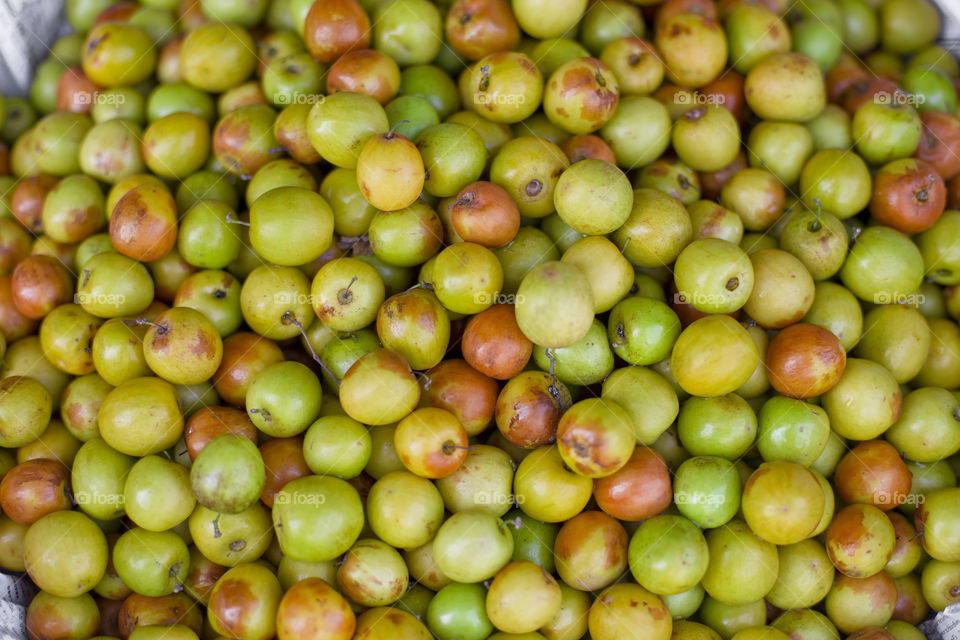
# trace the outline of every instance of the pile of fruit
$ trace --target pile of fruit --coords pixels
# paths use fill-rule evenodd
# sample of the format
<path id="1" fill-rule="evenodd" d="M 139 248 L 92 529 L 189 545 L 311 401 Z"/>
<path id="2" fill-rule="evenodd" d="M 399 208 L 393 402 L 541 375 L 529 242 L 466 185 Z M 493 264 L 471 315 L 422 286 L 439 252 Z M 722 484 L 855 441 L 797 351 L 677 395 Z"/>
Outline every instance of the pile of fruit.
<path id="1" fill-rule="evenodd" d="M 742 640 L 919 639 L 918 624 L 960 599 L 960 80 L 958 59 L 936 44 L 941 16 L 927 0 L 66 0 L 66 15 L 76 32 L 55 42 L 25 98 L 7 96 L 0 107 L 0 566 L 40 588 L 25 613 L 29 639 L 238 640 Z"/>

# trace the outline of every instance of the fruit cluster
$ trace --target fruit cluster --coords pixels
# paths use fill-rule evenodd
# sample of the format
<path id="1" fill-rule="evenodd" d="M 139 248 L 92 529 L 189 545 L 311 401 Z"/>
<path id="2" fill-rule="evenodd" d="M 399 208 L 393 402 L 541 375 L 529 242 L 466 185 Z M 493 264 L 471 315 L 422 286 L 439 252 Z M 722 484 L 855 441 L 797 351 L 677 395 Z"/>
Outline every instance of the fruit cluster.
<path id="1" fill-rule="evenodd" d="M 66 15 L 76 32 L 55 42 L 25 98 L 6 97 L 0 114 L 0 568 L 27 575 L 41 589 L 26 611 L 30 640 L 272 640 L 840 640 L 916 640 L 922 620 L 960 600 L 960 125 L 957 113 L 960 63 L 935 43 L 941 17 L 925 0 L 66 0 Z"/>

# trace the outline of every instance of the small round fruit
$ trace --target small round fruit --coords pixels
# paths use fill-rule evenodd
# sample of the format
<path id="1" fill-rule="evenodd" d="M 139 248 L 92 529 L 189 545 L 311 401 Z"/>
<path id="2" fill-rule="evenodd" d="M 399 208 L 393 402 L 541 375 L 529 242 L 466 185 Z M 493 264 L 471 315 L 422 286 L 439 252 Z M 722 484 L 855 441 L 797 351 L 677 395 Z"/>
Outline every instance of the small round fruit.
<path id="1" fill-rule="evenodd" d="M 296 266 L 309 263 L 323 255 L 333 242 L 334 215 L 331 207 L 323 197 L 314 191 L 299 187 L 280 187 L 264 193 L 250 207 L 250 243 L 258 254 L 267 261 L 282 266 Z M 290 233 L 290 229 L 296 229 L 297 233 Z"/>
<path id="2" fill-rule="evenodd" d="M 535 344 L 549 348 L 557 348 L 569 346 L 582 338 L 590 328 L 594 317 L 594 302 L 589 283 L 580 270 L 565 263 L 555 261 L 542 264 L 531 270 L 523 279 L 517 293 L 515 309 L 517 323 L 523 333 Z"/>
<path id="3" fill-rule="evenodd" d="M 670 368 L 680 387 L 692 395 L 709 397 L 723 395 L 734 391 L 749 379 L 759 362 L 758 348 L 747 331 L 735 320 L 729 316 L 719 315 L 705 317 L 695 321 L 682 331 L 675 344 L 671 355 Z"/>
<path id="4" fill-rule="evenodd" d="M 780 546 L 794 544 L 808 537 L 820 522 L 824 506 L 824 495 L 818 480 L 809 469 L 795 462 L 776 461 L 763 463 L 750 477 L 744 488 L 742 507 L 747 524 L 760 537 Z"/>
<path id="5" fill-rule="evenodd" d="M 365 198 L 371 205 L 382 211 L 392 211 L 402 209 L 414 203 L 420 195 L 423 188 L 425 177 L 423 161 L 417 148 L 408 138 L 392 131 L 370 137 L 363 146 L 357 158 L 357 179 L 359 187 Z"/>
<path id="6" fill-rule="evenodd" d="M 771 385 L 781 394 L 796 398 L 812 398 L 825 393 L 838 382 L 846 366 L 846 353 L 836 336 L 824 328 L 808 323 L 799 323 L 787 327 L 778 332 L 769 345 L 765 360 Z"/>
<path id="7" fill-rule="evenodd" d="M 747 103 L 753 112 L 765 120 L 800 122 L 806 122 L 820 114 L 826 103 L 826 92 L 820 67 L 816 61 L 801 53 L 775 53 L 763 59 L 750 70 L 746 77 L 744 88 Z"/>

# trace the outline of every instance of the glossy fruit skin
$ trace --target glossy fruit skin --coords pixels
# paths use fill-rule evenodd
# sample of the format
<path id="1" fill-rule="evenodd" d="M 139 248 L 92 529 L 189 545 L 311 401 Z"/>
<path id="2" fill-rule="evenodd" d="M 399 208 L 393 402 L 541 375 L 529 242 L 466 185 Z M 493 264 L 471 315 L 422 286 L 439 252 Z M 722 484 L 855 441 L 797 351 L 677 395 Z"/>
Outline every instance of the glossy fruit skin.
<path id="1" fill-rule="evenodd" d="M 339 0 L 335 2 L 311 5 L 304 24 L 304 40 L 312 56 L 320 62 L 330 63 L 350 51 L 368 47 L 371 39 L 369 17 L 359 3 L 354 0 Z"/>
<path id="2" fill-rule="evenodd" d="M 110 215 L 109 227 L 111 240 L 117 251 L 130 258 L 140 261 L 152 261 L 164 257 L 173 247 L 177 238 L 177 209 L 173 198 L 165 188 L 149 185 L 141 185 L 129 191 L 121 198 Z"/>
<path id="3" fill-rule="evenodd" d="M 386 543 L 376 539 L 361 539 L 356 542 L 347 553 L 337 572 L 337 585 L 351 601 L 367 606 L 381 606 L 395 602 L 406 590 L 408 582 L 407 568 L 400 554 Z M 381 578 L 379 584 L 370 582 Z"/>
<path id="4" fill-rule="evenodd" d="M 748 525 L 763 538 L 778 545 L 794 544 L 806 538 L 815 530 L 823 512 L 823 492 L 817 479 L 810 471 L 798 463 L 785 461 L 764 462 L 751 476 L 744 488 L 742 507 Z"/>
<path id="5" fill-rule="evenodd" d="M 718 238 L 700 238 L 687 245 L 677 258 L 674 277 L 679 296 L 696 310 L 706 313 L 732 313 L 741 307 L 749 297 L 754 285 L 754 272 L 748 256 L 732 242 Z"/>
<path id="6" fill-rule="evenodd" d="M 493 379 L 481 373 L 462 360 L 448 359 L 427 370 L 422 381 L 421 404 L 447 410 L 459 420 L 469 436 L 477 435 L 484 431 L 493 419 L 499 386 Z"/>
<path id="7" fill-rule="evenodd" d="M 665 640 L 670 637 L 672 626 L 671 616 L 661 598 L 640 586 L 627 583 L 621 583 L 612 586 L 600 593 L 590 608 L 588 620 L 590 635 L 596 640 L 613 640 L 635 634 L 637 629 L 644 629 L 648 638 Z M 635 601 L 648 603 L 644 606 L 636 607 L 628 604 Z"/>
<path id="8" fill-rule="evenodd" d="M 450 45 L 461 55 L 470 60 L 478 60 L 489 54 L 515 49 L 520 37 L 519 26 L 506 0 L 460 0 L 451 6 L 445 20 L 445 33 Z"/>
<path id="9" fill-rule="evenodd" d="M 736 390 L 751 376 L 759 361 L 757 346 L 744 328 L 732 318 L 723 315 L 705 317 L 695 321 L 682 331 L 675 344 L 671 357 L 671 369 L 681 387 L 690 394 L 708 397 L 723 395 Z M 701 373 L 707 370 L 714 372 L 709 376 L 705 376 Z"/>
<path id="10" fill-rule="evenodd" d="M 815 61 L 806 55 L 798 53 L 775 53 L 765 58 L 750 70 L 746 77 L 744 91 L 748 105 L 758 115 L 766 120 L 781 120 L 797 122 L 806 122 L 819 114 L 826 102 L 825 90 L 819 67 Z"/>
<path id="11" fill-rule="evenodd" d="M 922 232 L 933 226 L 940 217 L 946 204 L 946 189 L 943 180 L 933 165 L 921 160 L 909 158 L 892 161 L 881 168 L 874 177 L 873 195 L 870 204 L 870 211 L 879 222 L 907 234 L 914 234 Z"/>
<path id="12" fill-rule="evenodd" d="M 831 426 L 838 435 L 857 440 L 867 440 L 878 436 L 894 423 L 901 413 L 902 395 L 899 388 L 889 372 L 880 365 L 870 361 L 857 358 L 848 358 L 844 374 L 836 385 L 822 397 L 822 404 L 831 418 Z M 859 411 L 858 417 L 854 422 L 849 411 Z"/>
<path id="13" fill-rule="evenodd" d="M 103 23 L 91 29 L 84 44 L 82 65 L 84 72 L 88 78 L 98 85 L 109 87 L 136 84 L 146 79 L 153 72 L 156 65 L 157 55 L 152 42 L 145 32 L 129 24 L 117 23 Z"/>
<path id="14" fill-rule="evenodd" d="M 142 146 L 145 163 L 153 173 L 168 178 L 185 178 L 203 166 L 210 154 L 210 126 L 198 115 L 187 112 L 179 112 L 170 114 L 151 123 L 144 132 Z"/>
<path id="15" fill-rule="evenodd" d="M 357 179 L 361 192 L 370 204 L 380 210 L 391 211 L 405 208 L 414 203 L 419 196 L 424 184 L 424 174 L 423 161 L 415 145 L 404 136 L 396 133 L 388 133 L 371 137 L 363 146 L 357 160 Z"/>
<path id="16" fill-rule="evenodd" d="M 123 506 L 129 517 L 136 525 L 149 531 L 163 531 L 174 527 L 185 521 L 195 508 L 196 501 L 190 490 L 189 472 L 184 466 L 158 456 L 148 456 L 135 463 L 127 475 L 123 495 Z"/>
<path id="17" fill-rule="evenodd" d="M 633 196 L 628 179 L 616 166 L 602 160 L 588 159 L 577 163 L 565 170 L 558 181 L 554 193 L 554 204 L 561 219 L 580 233 L 598 235 L 609 233 L 620 227 L 629 217 L 633 201 Z"/>
<path id="18" fill-rule="evenodd" d="M 276 495 L 273 510 L 274 525 L 280 533 L 278 539 L 285 554 L 302 561 L 317 562 L 333 559 L 348 549 L 358 537 L 364 521 L 363 508 L 356 490 L 344 481 L 336 478 L 319 476 L 309 476 L 291 481 Z M 322 531 L 324 535 L 315 535 L 315 527 Z M 328 505 L 326 509 L 317 509 L 320 504 Z"/>
<path id="19" fill-rule="evenodd" d="M 616 109 L 619 99 L 619 87 L 615 76 L 605 64 L 595 58 L 578 58 L 566 62 L 554 71 L 548 80 L 544 91 L 543 102 L 544 110 L 551 122 L 569 133 L 582 135 L 598 130 L 610 119 Z"/>
<path id="20" fill-rule="evenodd" d="M 668 79 L 679 85 L 694 88 L 699 88 L 711 82 L 719 76 L 726 62 L 728 50 L 727 39 L 721 27 L 713 20 L 700 14 L 690 13 L 680 13 L 658 22 L 655 38 L 655 43 L 663 58 Z"/>
<path id="21" fill-rule="evenodd" d="M 781 394 L 799 398 L 809 398 L 818 396 L 832 388 L 839 380 L 846 365 L 846 353 L 839 341 L 832 333 L 818 326 L 806 323 L 799 323 L 785 328 L 778 332 L 771 342 L 765 360 L 772 386 Z"/>
<path id="22" fill-rule="evenodd" d="M 527 371 L 514 376 L 502 389 L 497 400 L 496 415 L 497 427 L 507 440 L 523 448 L 534 449 L 555 440 L 557 426 L 562 415 L 571 403 L 570 393 L 562 382 L 552 380 L 548 373 L 537 371 Z"/>
<path id="23" fill-rule="evenodd" d="M 0 505 L 7 516 L 16 523 L 30 525 L 49 513 L 68 508 L 70 491 L 69 477 L 65 473 L 66 467 L 58 461 L 47 459 L 34 459 L 18 464 L 5 474 L 0 485 Z"/>
<path id="24" fill-rule="evenodd" d="M 273 124 L 277 113 L 271 108 L 263 104 L 255 103 L 241 106 L 223 116 L 213 130 L 212 145 L 213 153 L 226 170 L 232 174 L 241 177 L 253 176 L 257 170 L 272 160 L 277 159 L 282 149 L 277 149 L 277 142 L 273 134 Z"/>
<path id="25" fill-rule="evenodd" d="M 702 532 L 690 521 L 681 516 L 671 515 L 661 515 L 644 521 L 631 538 L 629 552 L 631 573 L 640 585 L 660 595 L 674 595 L 695 587 L 706 571 L 708 562 L 708 547 Z"/>
<path id="26" fill-rule="evenodd" d="M 340 401 L 346 413 L 360 422 L 373 425 L 393 423 L 403 418 L 416 407 L 420 396 L 420 389 L 406 360 L 395 352 L 385 349 L 379 349 L 361 356 L 346 373 L 340 385 Z"/>
<path id="27" fill-rule="evenodd" d="M 276 614 L 283 594 L 278 580 L 269 569 L 257 564 L 241 564 L 227 571 L 215 585 L 210 597 L 209 610 L 210 623 L 215 632 L 228 636 L 240 636 L 254 640 L 267 640 L 276 634 Z"/>
<path id="28" fill-rule="evenodd" d="M 771 53 L 777 53 L 789 51 L 791 43 L 791 32 L 777 14 L 761 4 L 762 5 L 736 5 L 727 17 L 725 26 L 729 41 L 734 68 L 741 73 L 748 73 L 758 62 Z"/>
<path id="29" fill-rule="evenodd" d="M 689 214 L 684 206 L 675 199 L 662 192 L 651 189 L 641 188 L 634 191 L 633 209 L 626 222 L 612 234 L 612 239 L 618 247 L 624 247 L 623 254 L 634 266 L 645 267 L 659 267 L 674 261 L 684 246 L 690 241 L 692 234 L 692 227 Z"/>
<path id="30" fill-rule="evenodd" d="M 893 525 L 883 512 L 871 505 L 852 504 L 838 511 L 826 532 L 826 548 L 832 562 L 841 573 L 856 578 L 868 577 L 881 571 L 892 553 L 895 545 L 895 534 Z"/>
<path id="31" fill-rule="evenodd" d="M 840 631 L 852 632 L 862 628 L 879 630 L 879 625 L 884 624 L 889 620 L 896 603 L 896 588 L 892 579 L 882 572 L 861 580 L 843 575 L 838 577 L 825 602 L 825 610 Z M 865 602 L 872 602 L 874 606 L 866 609 L 859 605 Z M 860 638 L 860 632 L 853 635 Z M 893 635 L 880 631 L 883 635 Z"/>
<path id="32" fill-rule="evenodd" d="M 208 508 L 221 512 L 235 514 L 246 509 L 259 499 L 265 485 L 266 476 L 264 462 L 254 443 L 242 435 L 226 434 L 213 439 L 196 457 L 190 471 L 191 487 L 199 502 Z"/>
<path id="33" fill-rule="evenodd" d="M 960 132 L 960 120 L 951 114 L 939 111 L 921 113 L 923 132 L 915 154 L 917 158 L 932 165 L 944 180 L 949 180 L 960 171 L 960 162 L 947 151 L 956 143 Z"/>
<path id="34" fill-rule="evenodd" d="M 800 177 L 800 182 L 804 202 L 811 210 L 816 211 L 819 203 L 823 209 L 843 219 L 853 216 L 868 205 L 871 192 L 871 181 L 869 171 L 864 161 L 857 154 L 836 149 L 827 149 L 816 152 L 805 164 Z"/>
<path id="35" fill-rule="evenodd" d="M 673 498 L 679 512 L 699 526 L 706 528 L 715 528 L 731 521 L 740 505 L 742 480 L 731 462 L 722 458 L 711 456 L 696 456 L 683 461 L 676 470 L 673 489 Z"/>
<path id="36" fill-rule="evenodd" d="M 62 598 L 70 598 L 87 592 L 99 582 L 107 568 L 107 541 L 99 527 L 88 517 L 78 511 L 58 511 L 45 516 L 33 524 L 23 538 L 24 563 L 31 580 L 46 592 Z M 71 531 L 73 535 L 63 538 L 65 530 Z"/>
<path id="37" fill-rule="evenodd" d="M 112 556 L 118 576 L 136 592 L 146 596 L 157 597 L 174 593 L 186 577 L 189 561 L 189 553 L 186 545 L 182 538 L 172 531 L 154 532 L 139 528 L 133 528 L 121 535 L 114 547 Z"/>
<path id="38" fill-rule="evenodd" d="M 518 290 L 515 308 L 517 323 L 523 333 L 535 344 L 550 348 L 569 346 L 583 337 L 592 325 L 594 304 L 588 282 L 577 268 L 560 262 L 548 262 L 536 267 L 525 276 Z"/>
<path id="39" fill-rule="evenodd" d="M 520 226 L 520 215 L 518 206 L 503 188 L 490 182 L 479 181 L 467 186 L 456 195 L 456 199 L 450 206 L 451 221 L 458 235 L 466 241 L 477 243 L 490 248 L 506 245 L 514 238 Z"/>
<path id="40" fill-rule="evenodd" d="M 888 227 L 879 226 L 867 228 L 861 233 L 852 247 L 840 274 L 843 284 L 862 300 L 883 304 L 895 301 L 918 288 L 922 280 L 923 260 L 918 249 L 905 235 Z M 884 255 L 884 261 L 877 260 L 873 256 Z"/>
<path id="41" fill-rule="evenodd" d="M 215 22 L 208 22 L 190 31 L 182 44 L 180 52 L 180 62 L 184 80 L 191 85 L 205 91 L 219 93 L 238 85 L 252 73 L 256 64 L 254 43 L 248 32 L 241 27 Z"/>
<path id="42" fill-rule="evenodd" d="M 561 149 L 555 144 L 547 140 L 530 136 L 521 136 L 504 143 L 493 158 L 490 169 L 490 180 L 505 189 L 516 203 L 522 216 L 533 217 L 544 217 L 555 211 L 554 196 L 555 188 L 562 171 L 569 166 L 569 162 Z"/>
<path id="43" fill-rule="evenodd" d="M 706 537 L 710 554 L 710 562 L 702 583 L 708 594 L 723 603 L 733 605 L 742 605 L 758 600 L 757 594 L 769 592 L 776 580 L 779 564 L 776 546 L 757 537 L 742 520 L 735 519 L 725 525 L 707 532 Z M 758 558 L 754 563 L 739 563 L 738 559 L 746 556 Z"/>
<path id="44" fill-rule="evenodd" d="M 485 611 L 485 592 L 480 585 L 455 583 L 443 587 L 431 600 L 427 610 L 426 619 L 430 630 L 439 637 L 448 640 L 459 638 L 466 640 L 480 640 L 489 636 L 494 629 Z"/>
<path id="45" fill-rule="evenodd" d="M 676 341 L 681 332 L 680 321 L 675 312 L 662 302 L 641 296 L 632 296 L 622 300 L 612 309 L 608 320 L 607 335 L 613 349 L 616 354 L 631 365 L 651 365 L 669 356 Z"/>
<path id="46" fill-rule="evenodd" d="M 836 469 L 836 483 L 840 497 L 847 503 L 862 503 L 871 504 L 884 511 L 889 511 L 905 501 L 909 495 L 911 474 L 895 448 L 886 441 L 874 440 L 860 443 L 842 458 Z"/>
<path id="47" fill-rule="evenodd" d="M 141 377 L 124 382 L 110 392 L 101 404 L 98 421 L 101 435 L 108 445 L 122 453 L 139 457 L 160 452 L 174 444 L 182 433 L 183 421 L 175 391 L 172 384 L 156 377 Z M 138 398 L 138 403 L 131 403 L 130 398 Z"/>
<path id="48" fill-rule="evenodd" d="M 253 247 L 264 259 L 282 266 L 295 266 L 308 263 L 320 257 L 332 245 L 334 220 L 332 209 L 324 198 L 311 190 L 292 186 L 272 189 L 257 199 L 250 208 L 250 240 Z M 292 223 L 302 231 L 295 237 L 291 237 L 286 231 Z"/>
<path id="49" fill-rule="evenodd" d="M 931 387 L 923 387 L 906 394 L 903 403 L 903 409 L 897 421 L 885 434 L 887 440 L 908 459 L 924 463 L 933 463 L 960 449 L 960 439 L 956 438 L 954 429 L 957 419 L 954 414 L 957 408 L 956 398 L 943 393 L 943 389 Z"/>
<path id="50" fill-rule="evenodd" d="M 598 399 L 586 399 L 571 406 L 563 415 L 558 424 L 556 437 L 560 453 L 565 462 L 572 470 L 587 477 L 598 478 L 613 474 L 627 463 L 633 451 L 635 439 L 633 434 L 632 421 L 626 410 L 612 402 Z"/>
<path id="51" fill-rule="evenodd" d="M 485 607 L 491 621 L 496 628 L 508 633 L 530 633 L 550 622 L 560 609 L 562 598 L 562 593 L 557 581 L 540 567 L 529 561 L 522 560 L 509 563 L 497 573 L 486 596 Z"/>
<path id="52" fill-rule="evenodd" d="M 42 318 L 58 306 L 69 301 L 69 291 L 72 287 L 72 279 L 70 273 L 60 261 L 50 256 L 32 255 L 18 262 L 11 277 L 12 301 L 17 310 L 26 317 L 34 319 Z"/>
<path id="53" fill-rule="evenodd" d="M 960 555 L 956 550 L 956 528 L 957 514 L 955 508 L 951 506 L 960 492 L 955 488 L 943 488 L 931 492 L 926 495 L 926 499 L 918 508 L 915 514 L 915 519 L 918 533 L 922 536 L 924 548 L 931 557 L 942 562 L 957 562 Z"/>
<path id="54" fill-rule="evenodd" d="M 331 586 L 321 578 L 307 578 L 298 582 L 286 591 L 277 608 L 277 636 L 279 640 L 292 640 L 307 636 L 311 633 L 321 633 L 331 640 L 348 640 L 352 637 L 356 624 L 355 616 L 345 599 Z M 315 626 L 318 620 L 322 622 L 319 629 Z"/>

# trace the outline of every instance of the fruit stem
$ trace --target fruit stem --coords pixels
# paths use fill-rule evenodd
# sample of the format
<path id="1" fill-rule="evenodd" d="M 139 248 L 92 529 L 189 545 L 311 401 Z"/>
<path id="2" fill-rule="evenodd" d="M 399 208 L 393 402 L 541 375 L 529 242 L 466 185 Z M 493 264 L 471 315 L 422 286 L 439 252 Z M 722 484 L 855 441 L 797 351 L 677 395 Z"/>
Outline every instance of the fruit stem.
<path id="1" fill-rule="evenodd" d="M 456 450 L 462 450 L 471 451 L 474 449 L 470 446 L 463 446 L 454 444 L 453 442 L 448 440 L 442 445 L 442 450 L 445 455 L 448 455 L 452 453 Z"/>
<path id="2" fill-rule="evenodd" d="M 929 198 L 929 193 L 930 189 L 934 186 L 935 182 L 935 178 L 932 174 L 928 176 L 929 182 L 926 187 L 918 192 L 916 197 L 919 202 L 926 202 Z"/>
<path id="3" fill-rule="evenodd" d="M 603 75 L 599 65 L 599 62 L 595 60 L 594 65 L 596 69 L 596 73 L 595 77 L 597 84 L 601 87 L 605 87 L 607 83 Z"/>
<path id="4" fill-rule="evenodd" d="M 393 139 L 395 134 L 395 130 L 401 125 L 410 123 L 410 121 L 405 119 L 398 122 L 393 125 L 388 132 L 384 135 L 385 139 L 389 140 Z"/>
<path id="5" fill-rule="evenodd" d="M 251 226 L 249 222 L 245 222 L 235 218 L 233 212 L 226 214 L 226 222 L 229 223 L 237 224 L 245 226 Z"/>
<path id="6" fill-rule="evenodd" d="M 473 200 L 474 197 L 472 192 L 468 192 L 461 198 L 451 203 L 448 207 L 448 209 L 452 209 L 455 206 L 462 206 L 470 204 Z"/>
<path id="7" fill-rule="evenodd" d="M 415 370 L 414 375 L 422 377 L 425 381 L 423 385 L 423 390 L 428 391 L 432 383 L 432 381 L 428 375 L 424 372 L 416 372 Z"/>
<path id="8" fill-rule="evenodd" d="M 344 288 L 340 289 L 337 294 L 337 299 L 339 304 L 343 305 L 347 305 L 352 301 L 353 297 L 352 293 L 350 291 L 351 285 L 358 280 L 358 276 L 354 275 L 351 280 L 349 284 Z"/>
<path id="9" fill-rule="evenodd" d="M 549 373 L 551 380 L 548 387 L 548 391 L 553 399 L 560 405 L 562 405 L 561 400 L 562 396 L 557 385 L 557 378 L 555 373 L 556 365 L 556 359 L 552 349 L 549 348 L 545 350 L 545 354 L 550 362 Z M 561 406 L 561 410 L 565 411 L 567 407 Z"/>
<path id="10" fill-rule="evenodd" d="M 489 72 L 489 65 L 483 65 L 479 70 L 482 76 L 482 78 L 478 85 L 478 90 L 484 92 L 488 90 L 490 81 Z"/>
<path id="11" fill-rule="evenodd" d="M 684 190 L 692 188 L 699 194 L 701 193 L 701 189 L 689 181 L 686 176 L 681 174 L 678 178 L 678 182 L 680 186 Z"/>
<path id="12" fill-rule="evenodd" d="M 324 372 L 328 374 L 338 387 L 340 386 L 340 381 L 325 364 L 320 358 L 316 352 L 305 331 L 301 322 L 295 317 L 291 311 L 286 311 L 282 316 L 282 322 L 285 324 L 292 324 L 298 329 L 310 353 L 312 358 L 321 368 Z"/>
<path id="13" fill-rule="evenodd" d="M 632 238 L 628 236 L 626 240 L 620 250 L 621 255 L 622 254 L 624 253 Z"/>
<path id="14" fill-rule="evenodd" d="M 148 325 L 156 328 L 159 333 L 164 334 L 168 331 L 168 326 L 151 321 L 143 317 L 139 317 L 133 320 L 131 326 L 135 326 Z M 131 321 L 127 321 L 128 325 Z"/>
<path id="15" fill-rule="evenodd" d="M 815 219 L 807 225 L 807 229 L 812 233 L 818 232 L 821 228 L 820 218 L 822 211 L 822 204 L 819 198 L 815 198 L 814 202 L 817 206 L 817 210 Z"/>

